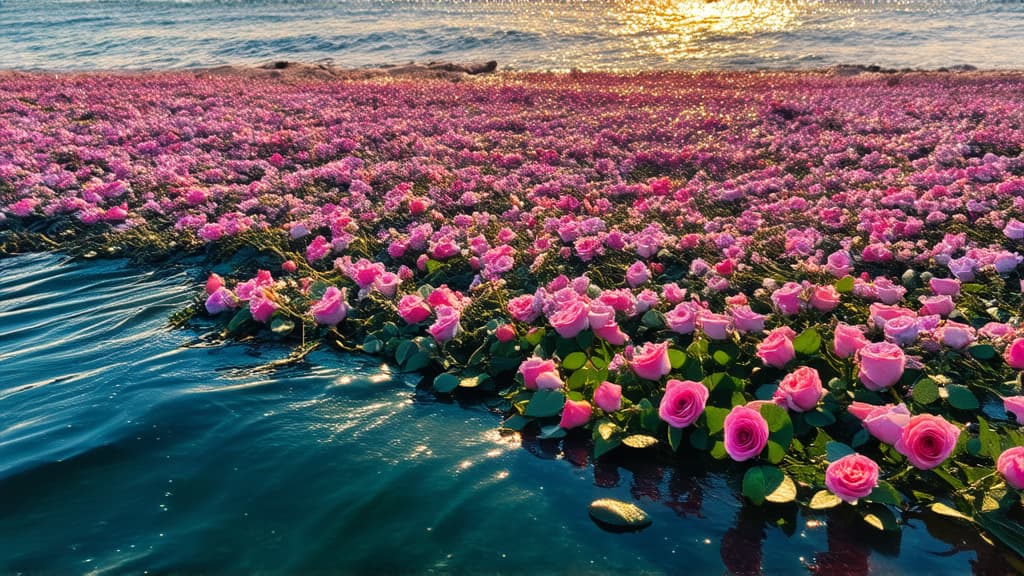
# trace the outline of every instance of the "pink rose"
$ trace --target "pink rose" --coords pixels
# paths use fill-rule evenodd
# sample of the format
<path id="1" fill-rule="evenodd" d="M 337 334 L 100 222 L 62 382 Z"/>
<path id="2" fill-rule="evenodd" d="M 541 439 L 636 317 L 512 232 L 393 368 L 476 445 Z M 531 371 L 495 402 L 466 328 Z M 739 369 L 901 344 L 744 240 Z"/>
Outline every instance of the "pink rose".
<path id="1" fill-rule="evenodd" d="M 829 255 L 825 266 L 825 270 L 837 278 L 841 278 L 850 274 L 853 271 L 852 260 L 848 252 L 842 251 L 836 251 Z"/>
<path id="2" fill-rule="evenodd" d="M 960 280 L 953 278 L 931 278 L 929 281 L 929 286 L 932 292 L 937 295 L 957 296 L 960 292 Z"/>
<path id="3" fill-rule="evenodd" d="M 817 286 L 813 289 L 810 301 L 811 306 L 816 310 L 823 312 L 829 312 L 835 309 L 838 305 L 840 301 L 840 295 L 836 289 L 830 285 L 824 286 Z"/>
<path id="4" fill-rule="evenodd" d="M 287 260 L 281 264 L 282 270 L 287 273 L 293 273 L 297 271 L 297 264 L 292 260 Z"/>
<path id="5" fill-rule="evenodd" d="M 1008 239 L 1018 240 L 1024 239 L 1024 223 L 1015 218 L 1011 218 L 1004 227 L 1003 232 Z"/>
<path id="6" fill-rule="evenodd" d="M 1024 396 L 1003 397 L 1004 403 L 1004 408 L 1006 412 L 1014 414 L 1016 420 L 1020 423 L 1024 423 Z"/>
<path id="7" fill-rule="evenodd" d="M 848 412 L 858 418 L 869 433 L 882 442 L 892 445 L 898 440 L 903 429 L 910 420 L 910 414 L 905 404 L 901 403 L 899 405 L 887 404 L 883 406 L 877 406 L 860 402 L 853 402 L 848 408 Z"/>
<path id="8" fill-rule="evenodd" d="M 894 318 L 902 316 L 907 316 L 913 318 L 917 318 L 917 313 L 911 310 L 897 306 L 876 303 L 869 305 L 869 313 L 870 323 L 880 329 L 884 329 L 886 322 Z"/>
<path id="9" fill-rule="evenodd" d="M 306 250 L 307 259 L 311 262 L 319 260 L 329 255 L 332 250 L 332 246 L 323 236 L 317 235 L 309 245 Z"/>
<path id="10" fill-rule="evenodd" d="M 741 333 L 758 333 L 763 332 L 766 316 L 755 312 L 747 305 L 739 305 L 731 308 L 730 311 L 734 327 Z"/>
<path id="11" fill-rule="evenodd" d="M 667 325 L 670 330 L 678 334 L 690 334 L 695 330 L 696 320 L 696 313 L 694 312 L 692 304 L 686 303 L 679 303 L 672 310 L 665 314 L 665 320 Z"/>
<path id="12" fill-rule="evenodd" d="M 205 303 L 205 307 L 208 313 L 212 315 L 218 314 L 227 310 L 237 308 L 238 301 L 233 293 L 228 289 L 222 286 L 216 289 L 213 293 L 209 295 Z"/>
<path id="13" fill-rule="evenodd" d="M 459 310 L 453 307 L 443 305 L 436 308 L 436 320 L 427 330 L 439 344 L 454 338 L 459 331 L 460 314 Z"/>
<path id="14" fill-rule="evenodd" d="M 997 458 L 996 468 L 1004 478 L 1009 485 L 1018 490 L 1024 489 L 1024 447 L 1018 446 L 1006 450 Z"/>
<path id="15" fill-rule="evenodd" d="M 566 398 L 559 426 L 564 429 L 571 429 L 585 425 L 590 419 L 592 411 L 591 405 L 587 402 L 583 400 L 577 401 Z"/>
<path id="16" fill-rule="evenodd" d="M 758 456 L 764 449 L 767 444 L 769 433 L 768 424 L 758 410 L 740 405 L 733 407 L 724 420 L 724 443 L 726 451 L 734 461 L 741 462 Z"/>
<path id="17" fill-rule="evenodd" d="M 224 281 L 222 277 L 215 273 L 211 273 L 208 277 L 205 287 L 206 295 L 211 295 L 219 289 L 224 286 Z"/>
<path id="18" fill-rule="evenodd" d="M 858 356 L 860 361 L 859 378 L 866 388 L 873 391 L 878 391 L 891 386 L 900 380 L 904 371 L 906 359 L 903 351 L 898 345 L 887 342 L 871 343 L 861 349 Z"/>
<path id="19" fill-rule="evenodd" d="M 859 498 L 868 496 L 878 484 L 879 466 L 871 459 L 865 456 L 854 453 L 845 456 L 833 462 L 827 467 L 825 477 L 825 485 L 835 496 L 848 503 L 855 504 Z"/>
<path id="20" fill-rule="evenodd" d="M 848 358 L 854 355 L 870 342 L 859 328 L 841 323 L 838 323 L 835 329 L 833 341 L 834 351 L 837 357 L 842 358 Z"/>
<path id="21" fill-rule="evenodd" d="M 659 406 L 659 414 L 660 418 L 674 428 L 684 428 L 694 423 L 704 411 L 709 394 L 709 390 L 700 382 L 671 379 L 666 383 L 666 389 Z"/>
<path id="22" fill-rule="evenodd" d="M 873 281 L 876 297 L 886 305 L 894 305 L 902 299 L 906 292 L 905 288 L 895 284 L 886 277 L 878 277 Z"/>
<path id="23" fill-rule="evenodd" d="M 498 341 L 502 343 L 510 342 L 516 338 L 516 330 L 511 324 L 502 324 L 496 328 L 495 335 Z"/>
<path id="24" fill-rule="evenodd" d="M 718 314 L 707 311 L 701 311 L 698 318 L 701 329 L 709 339 L 718 341 L 729 339 L 728 331 L 732 323 L 731 317 L 722 314 Z"/>
<path id="25" fill-rule="evenodd" d="M 643 262 L 638 260 L 633 263 L 626 271 L 626 280 L 630 287 L 634 288 L 648 281 L 650 277 L 650 272 L 647 266 Z"/>
<path id="26" fill-rule="evenodd" d="M 402 297 L 399 301 L 397 306 L 398 312 L 402 319 L 408 324 L 413 324 L 425 321 L 431 314 L 432 310 L 423 297 L 418 294 L 409 294 Z"/>
<path id="27" fill-rule="evenodd" d="M 621 386 L 604 380 L 595 390 L 593 396 L 594 403 L 602 410 L 606 412 L 615 412 L 621 409 L 622 401 Z"/>
<path id="28" fill-rule="evenodd" d="M 555 313 L 549 316 L 549 322 L 558 334 L 564 338 L 573 338 L 589 327 L 588 314 L 588 305 L 581 299 L 576 299 L 567 303 L 563 303 Z"/>
<path id="29" fill-rule="evenodd" d="M 782 287 L 775 290 L 770 297 L 772 301 L 781 313 L 786 316 L 790 316 L 799 313 L 801 305 L 799 297 L 804 288 L 799 284 L 794 282 L 787 282 Z"/>
<path id="30" fill-rule="evenodd" d="M 761 358 L 765 365 L 772 366 L 776 368 L 783 368 L 795 355 L 795 351 L 792 340 L 794 338 L 792 330 L 785 327 L 786 329 L 779 328 L 772 331 L 767 336 L 759 345 L 756 353 L 759 358 Z"/>
<path id="31" fill-rule="evenodd" d="M 814 409 L 819 401 L 825 394 L 818 371 L 812 367 L 801 366 L 783 378 L 773 396 L 772 400 L 777 404 L 795 412 L 805 412 Z"/>
<path id="32" fill-rule="evenodd" d="M 620 346 L 624 344 L 629 340 L 629 336 L 623 332 L 617 323 L 612 322 L 602 326 L 593 328 L 594 335 L 599 338 L 615 346 Z"/>
<path id="33" fill-rule="evenodd" d="M 883 331 L 887 340 L 901 346 L 913 343 L 917 338 L 920 331 L 917 318 L 906 316 L 899 316 L 886 321 Z"/>
<path id="34" fill-rule="evenodd" d="M 1003 357 L 1005 362 L 1011 367 L 1019 370 L 1024 369 L 1024 338 L 1018 338 L 1009 345 L 1004 352 Z"/>
<path id="35" fill-rule="evenodd" d="M 951 260 L 947 265 L 951 272 L 961 281 L 969 282 L 975 279 L 975 270 L 977 266 L 977 261 L 971 258 L 965 257 Z"/>
<path id="36" fill-rule="evenodd" d="M 951 321 L 947 321 L 943 326 L 937 329 L 936 334 L 937 339 L 945 346 L 958 350 L 962 350 L 975 341 L 975 330 L 971 326 L 961 323 Z"/>
<path id="37" fill-rule="evenodd" d="M 941 464 L 953 452 L 961 430 L 940 416 L 936 416 L 928 414 L 920 414 L 912 417 L 907 425 L 902 429 L 901 434 L 895 445 L 897 451 L 906 456 L 912 465 L 923 470 L 931 469 Z"/>
<path id="38" fill-rule="evenodd" d="M 536 356 L 534 356 L 524 361 L 520 366 L 517 372 L 523 376 L 525 387 L 530 390 L 547 389 L 556 389 L 561 388 L 563 384 L 561 380 L 556 366 L 553 360 L 549 359 L 542 359 Z"/>
<path id="39" fill-rule="evenodd" d="M 278 304 L 270 298 L 267 293 L 262 290 L 256 290 L 252 295 L 249 301 L 250 312 L 255 320 L 262 323 L 267 323 L 278 308 Z"/>
<path id="40" fill-rule="evenodd" d="M 346 316 L 349 309 L 347 302 L 347 289 L 338 289 L 336 286 L 330 286 L 325 291 L 321 299 L 313 303 L 310 309 L 314 320 L 317 324 L 334 326 L 341 322 Z"/>
<path id="41" fill-rule="evenodd" d="M 926 297 L 922 296 L 920 299 L 921 305 L 921 312 L 928 315 L 938 315 L 944 317 L 950 314 L 954 309 L 954 303 L 951 296 L 947 295 L 935 295 L 937 296 Z"/>
<path id="42" fill-rule="evenodd" d="M 615 323 L 615 309 L 609 305 L 598 300 L 590 302 L 588 313 L 588 323 L 592 328 L 604 326 Z"/>
<path id="43" fill-rule="evenodd" d="M 400 277 L 396 274 L 391 272 L 383 272 L 373 280 L 373 287 L 384 296 L 388 298 L 394 297 L 398 288 L 402 281 Z"/>
<path id="44" fill-rule="evenodd" d="M 629 364 L 634 373 L 640 378 L 655 381 L 668 374 L 671 370 L 671 366 L 668 354 L 669 341 L 658 343 L 648 343 L 636 349 Z"/>
<path id="45" fill-rule="evenodd" d="M 530 323 L 537 319 L 541 312 L 541 308 L 538 304 L 537 298 L 533 295 L 522 295 L 509 300 L 507 307 L 510 315 L 517 321 L 526 323 Z"/>

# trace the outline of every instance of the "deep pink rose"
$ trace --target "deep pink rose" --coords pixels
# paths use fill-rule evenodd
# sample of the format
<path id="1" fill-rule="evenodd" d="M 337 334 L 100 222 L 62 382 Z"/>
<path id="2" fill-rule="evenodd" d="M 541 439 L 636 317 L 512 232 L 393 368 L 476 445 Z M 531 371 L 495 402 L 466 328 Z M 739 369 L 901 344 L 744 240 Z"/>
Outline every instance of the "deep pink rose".
<path id="1" fill-rule="evenodd" d="M 319 260 L 329 255 L 332 250 L 332 245 L 323 236 L 317 235 L 309 245 L 306 250 L 307 259 L 311 262 Z"/>
<path id="2" fill-rule="evenodd" d="M 397 306 L 398 312 L 402 319 L 408 324 L 413 324 L 425 321 L 431 314 L 432 310 L 423 297 L 418 294 L 409 294 L 402 297 L 399 301 Z"/>
<path id="3" fill-rule="evenodd" d="M 630 287 L 634 288 L 648 281 L 650 277 L 650 272 L 647 266 L 643 262 L 638 260 L 633 263 L 626 271 L 626 280 Z"/>
<path id="4" fill-rule="evenodd" d="M 733 407 L 724 420 L 724 443 L 726 451 L 734 461 L 741 462 L 758 456 L 764 449 L 767 444 L 769 433 L 768 424 L 758 410 L 740 405 Z"/>
<path id="5" fill-rule="evenodd" d="M 781 287 L 775 290 L 770 297 L 772 301 L 781 313 L 786 316 L 794 315 L 799 313 L 801 305 L 800 296 L 804 288 L 799 284 L 794 282 L 787 282 Z"/>
<path id="6" fill-rule="evenodd" d="M 205 303 L 205 308 L 210 315 L 215 315 L 227 310 L 237 308 L 238 301 L 234 294 L 227 288 L 221 286 L 209 295 Z"/>
<path id="7" fill-rule="evenodd" d="M 629 364 L 634 373 L 640 378 L 655 381 L 668 374 L 672 370 L 668 354 L 669 342 L 665 341 L 660 343 L 648 343 L 636 349 Z"/>
<path id="8" fill-rule="evenodd" d="M 281 266 L 283 271 L 287 273 L 293 273 L 297 271 L 297 265 L 294 260 L 289 259 L 283 262 Z"/>
<path id="9" fill-rule="evenodd" d="M 533 295 L 522 295 L 509 300 L 507 307 L 510 315 L 517 321 L 526 323 L 530 323 L 537 319 L 541 312 L 541 308 L 538 304 L 537 298 Z"/>
<path id="10" fill-rule="evenodd" d="M 1006 412 L 1014 414 L 1014 415 L 1019 423 L 1024 423 L 1024 396 L 1012 396 L 1003 398 L 1004 402 L 1004 408 Z"/>
<path id="11" fill-rule="evenodd" d="M 858 356 L 860 361 L 859 378 L 866 388 L 873 391 L 878 391 L 891 386 L 900 380 L 904 371 L 906 360 L 905 354 L 900 347 L 895 344 L 887 342 L 871 343 L 861 349 Z"/>
<path id="12" fill-rule="evenodd" d="M 691 334 L 695 329 L 697 317 L 692 304 L 683 302 L 676 305 L 672 310 L 665 314 L 665 321 L 670 330 L 679 334 Z"/>
<path id="13" fill-rule="evenodd" d="M 829 284 L 824 286 L 817 286 L 813 289 L 810 300 L 810 303 L 813 308 L 821 312 L 829 312 L 835 309 L 838 305 L 840 301 L 840 295 L 836 289 Z"/>
<path id="14" fill-rule="evenodd" d="M 819 401 L 825 393 L 817 370 L 812 367 L 802 366 L 783 377 L 772 399 L 776 403 L 794 412 L 805 412 L 814 409 Z"/>
<path id="15" fill-rule="evenodd" d="M 839 323 L 835 329 L 833 342 L 835 355 L 840 358 L 848 358 L 854 355 L 870 342 L 858 327 Z"/>
<path id="16" fill-rule="evenodd" d="M 954 449 L 961 430 L 940 416 L 936 416 L 928 414 L 920 414 L 912 417 L 907 425 L 902 429 L 901 434 L 895 445 L 897 451 L 906 456 L 912 465 L 923 470 L 931 469 L 943 463 Z"/>
<path id="17" fill-rule="evenodd" d="M 932 292 L 937 295 L 957 296 L 960 292 L 960 280 L 953 278 L 931 278 L 929 281 L 929 286 Z"/>
<path id="18" fill-rule="evenodd" d="M 741 333 L 758 333 L 763 332 L 766 316 L 755 312 L 751 309 L 749 305 L 738 305 L 730 308 L 733 324 L 737 331 Z"/>
<path id="19" fill-rule="evenodd" d="M 852 504 L 856 503 L 858 499 L 868 496 L 878 484 L 879 466 L 871 459 L 865 456 L 854 453 L 845 456 L 833 462 L 827 467 L 825 475 L 825 484 L 829 491 L 842 500 Z"/>
<path id="20" fill-rule="evenodd" d="M 215 273 L 211 273 L 208 277 L 205 287 L 206 293 L 208 296 L 212 294 L 225 285 L 223 278 L 219 275 Z"/>
<path id="21" fill-rule="evenodd" d="M 334 286 L 330 286 L 325 291 L 321 299 L 311 305 L 311 310 L 314 321 L 318 324 L 331 326 L 336 325 L 342 321 L 347 315 L 349 308 L 347 301 L 347 289 L 339 289 Z"/>
<path id="22" fill-rule="evenodd" d="M 883 406 L 878 406 L 854 401 L 848 408 L 848 412 L 858 418 L 869 433 L 882 442 L 892 445 L 898 440 L 903 429 L 910 420 L 910 414 L 905 404 L 901 403 L 899 405 L 887 404 Z"/>
<path id="23" fill-rule="evenodd" d="M 573 338 L 589 327 L 588 310 L 587 303 L 581 299 L 576 299 L 567 303 L 563 303 L 555 313 L 549 316 L 549 322 L 558 334 L 564 338 Z"/>
<path id="24" fill-rule="evenodd" d="M 1024 369 L 1024 338 L 1018 338 L 1011 343 L 1006 349 L 1003 355 L 1005 362 L 1011 367 L 1019 370 Z"/>
<path id="25" fill-rule="evenodd" d="M 595 390 L 593 396 L 594 403 L 602 410 L 606 412 L 615 412 L 621 409 L 622 401 L 621 386 L 604 380 Z"/>
<path id="26" fill-rule="evenodd" d="M 460 314 L 459 310 L 453 307 L 443 305 L 436 308 L 436 320 L 428 329 L 428 331 L 438 343 L 443 343 L 455 337 L 459 331 Z"/>
<path id="27" fill-rule="evenodd" d="M 250 312 L 255 320 L 262 323 L 267 323 L 278 308 L 277 303 L 271 299 L 267 293 L 262 290 L 257 290 L 252 295 L 249 301 Z"/>
<path id="28" fill-rule="evenodd" d="M 709 390 L 700 382 L 671 379 L 666 383 L 666 389 L 659 406 L 659 414 L 660 418 L 674 428 L 684 428 L 694 423 L 704 411 L 709 394 Z"/>
<path id="29" fill-rule="evenodd" d="M 1007 449 L 997 458 L 996 468 L 1004 478 L 1009 485 L 1018 490 L 1024 489 L 1024 447 L 1020 446 Z"/>
<path id="30" fill-rule="evenodd" d="M 728 332 L 732 322 L 732 318 L 726 315 L 713 313 L 705 310 L 700 312 L 698 319 L 701 329 L 709 339 L 719 341 L 728 339 L 729 335 Z"/>
<path id="31" fill-rule="evenodd" d="M 771 331 L 768 335 L 758 346 L 756 354 L 767 365 L 782 369 L 795 355 L 795 351 L 792 340 L 792 330 L 787 328 L 787 330 L 777 329 Z"/>
<path id="32" fill-rule="evenodd" d="M 566 399 L 563 410 L 559 426 L 564 429 L 571 429 L 585 425 L 590 419 L 592 411 L 591 405 L 586 401 L 582 400 L 578 401 Z"/>
<path id="33" fill-rule="evenodd" d="M 516 331 L 513 325 L 507 324 L 502 324 L 496 328 L 495 335 L 498 341 L 504 343 L 510 342 L 516 338 Z"/>
<path id="34" fill-rule="evenodd" d="M 553 360 L 549 359 L 544 359 L 534 356 L 524 361 L 520 366 L 518 371 L 523 377 L 525 387 L 530 390 L 547 389 L 556 389 L 561 388 L 563 384 L 561 380 L 556 366 Z"/>

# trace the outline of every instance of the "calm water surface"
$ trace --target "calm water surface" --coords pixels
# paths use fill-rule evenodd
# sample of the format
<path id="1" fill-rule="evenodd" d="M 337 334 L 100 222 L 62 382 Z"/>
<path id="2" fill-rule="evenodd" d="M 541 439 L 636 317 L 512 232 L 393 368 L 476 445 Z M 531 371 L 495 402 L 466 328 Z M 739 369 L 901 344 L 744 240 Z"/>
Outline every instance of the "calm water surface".
<path id="1" fill-rule="evenodd" d="M 504 67 L 536 70 L 581 68 L 591 70 L 813 68 L 842 64 L 874 64 L 889 67 L 932 68 L 965 64 L 986 68 L 1024 68 L 1024 3 L 972 0 L 586 0 L 568 1 L 501 0 L 351 0 L 332 2 L 317 0 L 0 0 L 0 68 L 60 69 L 160 69 L 263 62 L 278 59 L 324 62 L 353 67 L 412 61 L 495 59 Z"/>
<path id="2" fill-rule="evenodd" d="M 0 573 L 248 572 L 297 573 L 316 571 L 369 573 L 477 571 L 515 573 L 583 572 L 716 573 L 762 569 L 770 573 L 864 573 L 1011 572 L 1001 553 L 982 547 L 971 531 L 955 524 L 912 518 L 901 536 L 875 537 L 843 516 L 805 517 L 786 507 L 770 514 L 743 505 L 730 483 L 737 474 L 712 475 L 623 453 L 593 466 L 582 442 L 541 441 L 498 434 L 499 416 L 477 401 L 451 405 L 415 388 L 415 378 L 393 372 L 368 358 L 317 351 L 303 364 L 267 373 L 259 367 L 288 353 L 286 346 L 205 343 L 194 331 L 169 329 L 166 318 L 191 300 L 198 285 L 188 270 L 139 271 L 119 262 L 68 262 L 55 255 L 27 255 L 0 260 Z M 600 496 L 636 502 L 652 514 L 655 524 L 639 534 L 609 534 L 588 520 L 587 505 Z"/>

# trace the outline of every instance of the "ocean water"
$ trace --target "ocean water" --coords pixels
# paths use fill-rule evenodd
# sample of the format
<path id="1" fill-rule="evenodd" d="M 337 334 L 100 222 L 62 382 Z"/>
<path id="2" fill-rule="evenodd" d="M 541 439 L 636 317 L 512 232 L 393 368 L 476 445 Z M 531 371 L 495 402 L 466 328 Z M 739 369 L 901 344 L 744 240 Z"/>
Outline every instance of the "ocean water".
<path id="1" fill-rule="evenodd" d="M 585 0 L 567 1 L 501 0 L 341 0 L 0 0 L 0 68 L 64 70 L 101 69 L 174 69 L 230 64 L 252 64 L 288 59 L 358 67 L 437 60 L 497 60 L 502 68 L 529 70 L 569 70 L 818 68 L 844 64 L 877 65 L 893 68 L 933 68 L 968 65 L 1003 69 L 1024 67 L 1024 3 L 974 0 Z"/>
<path id="2" fill-rule="evenodd" d="M 970 528 L 938 517 L 908 518 L 901 535 L 877 535 L 836 511 L 806 517 L 790 506 L 771 510 L 745 505 L 736 493 L 735 474 L 709 474 L 683 462 L 673 464 L 619 450 L 592 464 L 583 443 L 499 434 L 500 417 L 475 398 L 454 405 L 416 387 L 416 377 L 398 373 L 368 357 L 316 352 L 301 364 L 266 372 L 265 363 L 288 355 L 288 346 L 215 343 L 190 330 L 169 328 L 167 316 L 189 303 L 198 288 L 198 270 L 173 267 L 143 270 L 118 261 L 70 261 L 53 253 L 0 258 L 0 574 L 221 573 L 669 573 L 826 573 L 1008 574 L 1014 570 L 1002 551 L 985 546 Z M 588 503 L 603 496 L 635 502 L 651 514 L 654 525 L 635 535 L 602 532 L 587 516 Z"/>

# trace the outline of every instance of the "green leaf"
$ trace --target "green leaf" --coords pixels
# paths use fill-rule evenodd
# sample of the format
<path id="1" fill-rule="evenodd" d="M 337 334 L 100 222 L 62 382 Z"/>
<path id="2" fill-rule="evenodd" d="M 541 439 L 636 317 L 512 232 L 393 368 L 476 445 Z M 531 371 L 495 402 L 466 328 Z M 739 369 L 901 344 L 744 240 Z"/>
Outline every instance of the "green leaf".
<path id="1" fill-rule="evenodd" d="M 433 384 L 433 388 L 440 393 L 450 393 L 458 387 L 460 382 L 459 378 L 452 374 L 448 373 L 442 373 L 435 377 Z"/>
<path id="2" fill-rule="evenodd" d="M 524 338 L 529 346 L 536 347 L 541 341 L 546 333 L 546 329 L 542 327 L 531 330 L 526 334 Z"/>
<path id="3" fill-rule="evenodd" d="M 411 355 L 407 360 L 404 366 L 404 371 L 413 372 L 421 370 L 427 366 L 430 362 L 431 358 L 429 353 L 425 351 L 420 351 Z"/>
<path id="4" fill-rule="evenodd" d="M 773 463 L 780 462 L 789 448 L 793 438 L 793 424 L 786 410 L 771 403 L 760 406 L 760 412 L 767 422 L 769 430 L 768 455 L 768 460 Z"/>
<path id="5" fill-rule="evenodd" d="M 593 343 L 594 337 L 593 331 L 588 329 L 581 332 L 577 335 L 575 339 L 577 344 L 581 350 L 585 350 L 589 348 Z"/>
<path id="6" fill-rule="evenodd" d="M 754 504 L 759 506 L 763 504 L 767 491 L 764 474 L 762 467 L 752 467 L 746 471 L 742 481 L 742 494 Z"/>
<path id="7" fill-rule="evenodd" d="M 991 345 L 985 344 L 970 346 L 968 349 L 969 354 L 976 359 L 984 361 L 990 360 L 998 355 L 996 351 Z"/>
<path id="8" fill-rule="evenodd" d="M 664 326 L 664 321 L 662 315 L 654 309 L 650 309 L 642 316 L 641 321 L 643 325 L 653 329 L 658 329 Z"/>
<path id="9" fill-rule="evenodd" d="M 979 434 L 978 439 L 981 445 L 981 454 L 985 455 L 994 460 L 998 460 L 1002 452 L 1001 442 L 998 434 L 990 429 L 988 422 L 983 418 L 978 416 L 979 428 Z"/>
<path id="10" fill-rule="evenodd" d="M 416 344 L 409 340 L 402 340 L 398 345 L 395 351 L 395 359 L 400 365 L 404 365 L 410 356 L 417 351 Z"/>
<path id="11" fill-rule="evenodd" d="M 872 506 L 862 513 L 862 518 L 866 523 L 880 531 L 899 531 L 899 525 L 895 515 L 886 507 L 881 505 Z"/>
<path id="12" fill-rule="evenodd" d="M 972 294 L 981 292 L 985 290 L 985 286 L 981 284 L 975 283 L 965 283 L 960 285 L 961 291 Z"/>
<path id="13" fill-rule="evenodd" d="M 972 518 L 945 504 L 940 502 L 935 502 L 930 507 L 931 511 L 937 514 L 949 517 L 960 519 L 969 522 L 973 522 Z"/>
<path id="14" fill-rule="evenodd" d="M 652 521 L 649 515 L 640 508 L 633 504 L 608 498 L 602 498 L 592 502 L 589 508 L 589 514 L 594 521 L 604 528 L 615 531 L 630 530 L 638 530 L 650 525 Z"/>
<path id="15" fill-rule="evenodd" d="M 729 355 L 729 353 L 724 350 L 719 349 L 715 351 L 712 355 L 714 361 L 721 366 L 726 366 L 733 362 L 733 357 Z"/>
<path id="16" fill-rule="evenodd" d="M 553 390 L 537 390 L 527 405 L 524 415 L 529 417 L 540 418 L 554 416 L 560 414 L 565 404 L 565 396 L 561 391 Z"/>
<path id="17" fill-rule="evenodd" d="M 902 503 L 903 499 L 902 495 L 890 484 L 882 479 L 870 494 L 864 499 L 868 501 L 883 504 L 889 504 L 898 506 Z"/>
<path id="18" fill-rule="evenodd" d="M 444 263 L 433 259 L 428 259 L 425 266 L 427 274 L 432 274 L 437 271 L 444 267 Z"/>
<path id="19" fill-rule="evenodd" d="M 650 433 L 656 433 L 660 425 L 661 421 L 658 412 L 649 399 L 645 398 L 637 405 L 640 411 L 640 422 L 641 428 Z"/>
<path id="20" fill-rule="evenodd" d="M 845 456 L 852 454 L 855 452 L 851 447 L 843 443 L 835 441 L 827 442 L 826 449 L 826 458 L 829 463 L 834 462 Z"/>
<path id="21" fill-rule="evenodd" d="M 711 443 L 707 432 L 700 428 L 695 428 L 691 433 L 689 437 L 689 441 L 692 447 L 698 450 L 707 451 Z"/>
<path id="22" fill-rule="evenodd" d="M 542 426 L 540 434 L 538 434 L 538 439 L 556 439 L 565 437 L 567 434 L 566 430 L 555 424 L 547 426 L 543 427 Z"/>
<path id="23" fill-rule="evenodd" d="M 633 434 L 622 439 L 622 444 L 630 448 L 641 449 L 652 447 L 658 444 L 658 439 L 650 435 L 640 434 Z"/>
<path id="24" fill-rule="evenodd" d="M 809 356 L 817 354 L 820 348 L 822 340 L 819 334 L 815 328 L 812 327 L 805 330 L 796 337 L 793 341 L 793 345 L 796 352 L 803 355 Z"/>
<path id="25" fill-rule="evenodd" d="M 835 417 L 830 411 L 825 411 L 819 408 L 813 411 L 805 412 L 804 415 L 804 419 L 806 423 L 812 426 L 821 428 L 829 426 L 837 422 Z"/>
<path id="26" fill-rule="evenodd" d="M 797 494 L 796 487 L 792 480 L 778 468 L 773 466 L 756 466 L 747 470 L 742 481 L 742 494 L 757 506 L 766 501 L 777 503 L 783 503 L 793 501 Z"/>
<path id="27" fill-rule="evenodd" d="M 516 414 L 504 421 L 500 427 L 516 431 L 520 431 L 533 420 L 521 415 Z"/>
<path id="28" fill-rule="evenodd" d="M 727 457 L 728 455 L 725 449 L 724 443 L 721 441 L 715 441 L 709 453 L 714 459 L 721 460 Z"/>
<path id="29" fill-rule="evenodd" d="M 922 378 L 915 383 L 912 390 L 912 396 L 915 401 L 921 404 L 926 405 L 936 401 L 939 397 L 939 391 L 936 382 L 929 378 Z"/>
<path id="30" fill-rule="evenodd" d="M 668 426 L 668 436 L 669 444 L 673 451 L 678 451 L 681 444 L 682 436 L 682 429 Z"/>
<path id="31" fill-rule="evenodd" d="M 973 393 L 965 386 L 954 384 L 950 384 L 945 387 L 948 393 L 947 400 L 952 407 L 962 410 L 975 410 L 979 408 L 979 402 Z"/>
<path id="32" fill-rule="evenodd" d="M 712 406 L 707 406 L 704 413 L 708 428 L 708 433 L 711 435 L 715 435 L 723 429 L 725 417 L 729 414 L 730 410 Z"/>
<path id="33" fill-rule="evenodd" d="M 841 294 L 847 294 L 852 293 L 855 284 L 853 276 L 845 276 L 837 281 L 835 285 L 835 290 Z"/>
<path id="34" fill-rule="evenodd" d="M 295 323 L 290 319 L 278 316 L 271 321 L 271 331 L 276 334 L 281 336 L 285 336 L 291 333 L 295 327 Z"/>
<path id="35" fill-rule="evenodd" d="M 252 326 L 255 322 L 250 310 L 246 307 L 238 311 L 232 318 L 228 324 L 227 329 L 228 332 L 233 335 L 238 334 Z"/>
<path id="36" fill-rule="evenodd" d="M 778 384 L 765 384 L 760 386 L 759 386 L 755 392 L 755 398 L 758 400 L 771 400 L 775 392 L 778 388 Z"/>
<path id="37" fill-rule="evenodd" d="M 572 352 L 562 360 L 562 367 L 569 371 L 573 371 L 577 370 L 585 365 L 587 361 L 587 355 L 582 352 Z"/>
<path id="38" fill-rule="evenodd" d="M 815 510 L 822 510 L 835 507 L 841 504 L 842 500 L 827 490 L 821 490 L 812 497 L 808 507 Z"/>
<path id="39" fill-rule="evenodd" d="M 466 376 L 459 379 L 459 387 L 466 388 L 474 388 L 478 387 L 489 379 L 489 375 L 485 373 Z"/>
<path id="40" fill-rule="evenodd" d="M 793 480 L 787 475 L 783 475 L 783 479 L 781 484 L 765 496 L 766 501 L 774 503 L 786 503 L 794 501 L 797 496 L 797 488 Z"/>
<path id="41" fill-rule="evenodd" d="M 383 343 L 379 339 L 372 335 L 368 335 L 365 339 L 362 345 L 363 351 L 369 354 L 378 354 L 383 348 Z"/>
<path id="42" fill-rule="evenodd" d="M 680 350 L 673 348 L 669 348 L 668 352 L 671 368 L 674 370 L 678 369 L 686 363 L 687 359 L 686 353 Z"/>
<path id="43" fill-rule="evenodd" d="M 594 429 L 592 437 L 594 442 L 594 458 L 597 458 L 619 446 L 622 441 L 622 429 L 611 421 L 607 420 L 602 420 Z"/>

